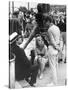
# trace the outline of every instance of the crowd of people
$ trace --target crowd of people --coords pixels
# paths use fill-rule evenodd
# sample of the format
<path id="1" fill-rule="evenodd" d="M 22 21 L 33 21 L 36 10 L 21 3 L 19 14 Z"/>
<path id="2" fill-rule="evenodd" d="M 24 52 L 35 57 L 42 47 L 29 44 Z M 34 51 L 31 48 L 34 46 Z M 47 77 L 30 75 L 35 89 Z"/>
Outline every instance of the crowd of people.
<path id="1" fill-rule="evenodd" d="M 38 23 L 36 22 L 36 16 L 38 17 L 36 14 L 38 13 L 33 11 L 32 7 L 31 10 L 26 10 L 25 12 L 22 9 L 19 8 L 19 10 L 13 12 L 12 14 L 10 13 L 9 17 L 10 17 L 10 20 L 12 20 L 13 19 L 14 20 L 14 19 L 17 19 L 20 25 L 19 26 L 20 29 L 18 29 L 23 31 L 24 37 L 28 37 L 30 34 L 33 28 Z M 64 12 L 60 12 L 60 14 L 57 13 L 54 13 L 55 11 L 52 13 L 53 10 L 49 12 L 49 14 L 52 18 L 53 19 L 53 23 L 59 27 L 61 32 L 66 32 L 66 14 Z M 11 33 L 12 31 L 11 29 L 9 33 Z M 13 28 L 11 27 L 11 28 Z M 40 18 L 40 17 L 39 17 Z M 12 22 L 13 23 L 13 22 Z M 18 25 L 17 25 L 18 26 Z M 14 32 L 14 31 L 13 31 Z M 19 31 L 20 32 L 20 31 Z"/>
<path id="2" fill-rule="evenodd" d="M 49 63 L 49 65 L 52 71 L 53 77 L 53 83 L 52 81 L 51 85 L 57 85 L 57 71 L 59 60 L 61 59 L 64 64 L 66 61 L 66 52 L 65 54 L 66 50 L 66 18 L 62 18 L 62 16 L 61 15 L 57 21 L 57 18 L 56 20 L 54 16 L 50 15 L 49 11 L 50 9 L 50 5 L 48 4 L 38 4 L 37 7 L 38 12 L 36 14 L 33 10 L 31 11 L 27 10 L 25 13 L 21 11 L 20 10 L 13 13 L 12 18 L 10 18 L 9 23 L 9 35 L 12 35 L 12 33 L 17 32 L 18 36 L 19 35 L 21 36 L 13 43 L 11 44 L 14 44 L 10 46 L 16 46 L 14 47 L 13 47 L 12 51 L 15 55 L 16 56 L 15 63 L 15 76 L 16 80 L 21 80 L 25 78 L 29 83 L 32 87 L 33 86 L 35 82 L 36 84 L 36 79 L 39 74 L 39 78 L 42 79 L 43 77 L 43 73 L 45 69 L 45 64 L 48 63 Z M 35 36 L 36 40 L 36 43 L 35 48 L 31 52 L 31 60 L 28 60 L 28 59 L 24 51 L 24 50 L 28 45 L 30 42 Z M 24 41 L 22 40 L 26 38 L 28 38 L 28 39 L 24 46 L 22 47 L 24 48 L 20 48 L 19 45 Z M 32 78 L 29 80 L 28 76 Z"/>
<path id="3" fill-rule="evenodd" d="M 12 23 L 14 26 L 12 27 L 15 28 L 15 27 L 17 28 L 18 27 L 20 31 L 18 32 L 17 30 L 18 33 L 20 34 L 22 34 L 22 32 L 23 32 L 24 35 L 24 37 L 28 37 L 30 33 L 32 31 L 33 26 L 34 26 L 36 22 L 35 22 L 35 12 L 28 10 L 26 12 L 23 12 L 20 10 L 14 12 L 11 17 L 11 14 L 10 14 L 10 20 L 11 22 L 10 23 L 12 22 Z M 19 24 L 17 25 L 17 27 L 14 24 L 17 21 Z M 14 30 L 12 31 L 12 30 L 10 30 L 10 32 L 9 33 L 11 34 L 12 32 L 14 32 Z M 10 29 L 11 29 L 12 26 L 10 26 Z M 21 32 L 21 33 L 19 33 L 19 32 Z M 21 32 L 21 31 L 23 31 Z M 18 26 L 19 26 L 19 27 Z"/>

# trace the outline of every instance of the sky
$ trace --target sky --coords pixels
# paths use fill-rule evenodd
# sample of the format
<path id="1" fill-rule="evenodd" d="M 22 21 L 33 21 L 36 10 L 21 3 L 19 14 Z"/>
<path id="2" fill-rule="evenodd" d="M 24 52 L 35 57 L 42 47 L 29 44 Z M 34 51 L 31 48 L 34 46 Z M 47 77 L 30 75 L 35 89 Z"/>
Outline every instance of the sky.
<path id="1" fill-rule="evenodd" d="M 28 2 L 20 1 L 14 1 L 14 11 L 19 10 L 17 9 L 21 6 L 28 8 Z M 29 10 L 31 8 L 36 8 L 38 3 L 39 2 L 29 2 Z M 10 0 L 10 10 L 12 13 L 12 2 Z M 35 10 L 37 9 L 33 9 Z"/>
<path id="2" fill-rule="evenodd" d="M 17 9 L 21 6 L 28 8 L 28 2 L 18 1 L 14 1 L 14 11 L 19 10 Z M 38 3 L 36 2 L 30 2 L 29 5 L 29 9 L 32 8 L 36 8 Z M 10 10 L 12 13 L 12 2 L 10 0 Z"/>
<path id="3" fill-rule="evenodd" d="M 14 1 L 14 7 L 20 8 L 18 7 L 22 6 L 26 6 L 24 7 L 28 8 L 28 2 L 16 1 Z M 36 8 L 38 3 L 36 2 L 30 2 L 29 4 L 29 8 Z M 10 2 L 10 7 L 12 7 L 12 2 Z"/>
<path id="4" fill-rule="evenodd" d="M 21 6 L 25 6 L 28 7 L 28 2 L 24 2 L 20 1 L 22 2 L 16 1 L 18 2 L 14 2 L 14 5 L 17 7 Z M 29 2 L 30 8 L 35 8 L 37 5 L 36 1 L 34 4 L 34 2 L 30 2 L 30 4 Z"/>

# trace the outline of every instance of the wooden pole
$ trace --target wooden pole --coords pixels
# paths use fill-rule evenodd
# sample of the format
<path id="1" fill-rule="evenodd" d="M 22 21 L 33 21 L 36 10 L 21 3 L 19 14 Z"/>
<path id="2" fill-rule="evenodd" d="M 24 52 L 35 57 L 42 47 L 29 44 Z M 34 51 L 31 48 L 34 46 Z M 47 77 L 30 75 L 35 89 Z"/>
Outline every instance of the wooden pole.
<path id="1" fill-rule="evenodd" d="M 10 18 L 10 0 L 9 2 L 9 20 Z"/>
<path id="2" fill-rule="evenodd" d="M 14 1 L 12 1 L 12 15 L 14 13 Z M 12 16 L 12 17 L 13 17 L 14 16 Z"/>
<path id="3" fill-rule="evenodd" d="M 29 1 L 28 3 L 28 11 L 29 9 Z"/>

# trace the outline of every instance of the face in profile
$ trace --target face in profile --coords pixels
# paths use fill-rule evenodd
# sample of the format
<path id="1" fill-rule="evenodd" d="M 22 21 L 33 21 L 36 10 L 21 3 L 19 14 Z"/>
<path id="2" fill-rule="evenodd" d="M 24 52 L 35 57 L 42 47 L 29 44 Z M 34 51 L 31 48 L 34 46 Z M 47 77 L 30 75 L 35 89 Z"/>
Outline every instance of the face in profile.
<path id="1" fill-rule="evenodd" d="M 36 41 L 37 45 L 38 46 L 43 47 L 44 46 L 44 42 L 42 38 L 43 37 L 38 36 L 40 37 L 37 37 Z"/>
<path id="2" fill-rule="evenodd" d="M 48 20 L 45 24 L 46 28 L 49 28 L 50 22 Z"/>
<path id="3" fill-rule="evenodd" d="M 22 44 L 23 40 L 22 36 L 21 38 L 20 36 L 17 41 L 18 46 L 19 45 Z"/>

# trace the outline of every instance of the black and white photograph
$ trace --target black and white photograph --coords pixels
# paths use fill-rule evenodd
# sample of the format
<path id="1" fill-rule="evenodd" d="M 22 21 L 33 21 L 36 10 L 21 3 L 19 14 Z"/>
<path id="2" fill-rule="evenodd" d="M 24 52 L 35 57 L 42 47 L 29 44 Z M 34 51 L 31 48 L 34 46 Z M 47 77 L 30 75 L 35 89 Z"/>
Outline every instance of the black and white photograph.
<path id="1" fill-rule="evenodd" d="M 33 88 L 40 87 L 49 87 L 62 86 L 66 86 L 67 84 L 67 44 L 66 40 L 67 32 L 67 11 L 67 5 L 63 4 L 62 5 L 58 4 L 45 3 L 35 2 L 23 2 L 23 0 L 21 1 L 9 1 L 8 4 L 8 8 L 9 16 L 8 14 L 9 30 L 9 68 L 9 88 L 13 89 L 13 88 L 17 89 L 22 88 L 28 88 L 35 87 Z"/>

